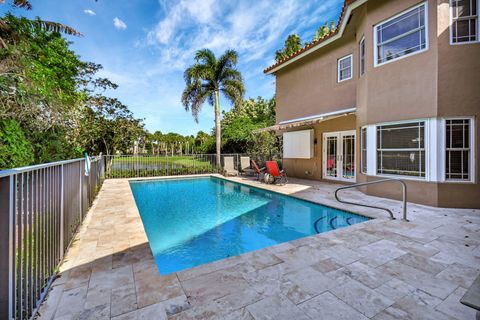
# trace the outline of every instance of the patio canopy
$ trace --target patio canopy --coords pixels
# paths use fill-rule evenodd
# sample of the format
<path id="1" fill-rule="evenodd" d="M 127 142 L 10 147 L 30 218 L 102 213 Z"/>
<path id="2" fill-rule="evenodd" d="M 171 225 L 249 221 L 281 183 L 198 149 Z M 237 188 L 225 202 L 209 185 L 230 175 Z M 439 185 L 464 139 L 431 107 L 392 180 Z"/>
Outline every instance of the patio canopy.
<path id="1" fill-rule="evenodd" d="M 253 133 L 257 133 L 273 131 L 280 131 L 287 130 L 293 128 L 313 125 L 320 122 L 330 120 L 334 118 L 340 117 L 352 114 L 354 114 L 356 110 L 355 107 L 321 114 L 300 118 L 282 121 L 277 124 L 272 126 L 254 130 Z"/>

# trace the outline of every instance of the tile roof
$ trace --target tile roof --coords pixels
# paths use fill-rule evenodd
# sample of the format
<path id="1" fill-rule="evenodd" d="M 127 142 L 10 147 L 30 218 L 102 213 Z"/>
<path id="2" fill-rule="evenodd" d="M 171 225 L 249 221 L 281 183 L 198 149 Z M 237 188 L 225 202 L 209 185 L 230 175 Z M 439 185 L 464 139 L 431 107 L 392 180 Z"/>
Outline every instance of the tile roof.
<path id="1" fill-rule="evenodd" d="M 268 73 L 272 70 L 278 67 L 286 62 L 303 53 L 319 45 L 329 39 L 338 34 L 342 23 L 345 18 L 345 15 L 347 11 L 348 6 L 359 0 L 345 0 L 342 9 L 337 25 L 336 29 L 332 32 L 322 38 L 319 39 L 306 44 L 304 47 L 287 57 L 279 61 L 265 69 L 263 73 Z"/>

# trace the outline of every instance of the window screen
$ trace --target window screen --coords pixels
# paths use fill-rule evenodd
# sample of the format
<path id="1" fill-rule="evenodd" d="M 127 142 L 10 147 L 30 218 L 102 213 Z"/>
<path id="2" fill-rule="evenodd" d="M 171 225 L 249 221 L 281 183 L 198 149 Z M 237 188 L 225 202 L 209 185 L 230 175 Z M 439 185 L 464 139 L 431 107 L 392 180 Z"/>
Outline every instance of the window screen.
<path id="1" fill-rule="evenodd" d="M 445 176 L 445 180 L 470 180 L 470 143 L 470 127 L 471 129 L 470 119 L 451 119 L 445 121 L 446 127 L 446 141 Z"/>
<path id="2" fill-rule="evenodd" d="M 361 131 L 361 172 L 365 174 L 367 173 L 367 128 L 362 128 Z"/>
<path id="3" fill-rule="evenodd" d="M 419 122 L 406 123 L 390 125 L 377 126 L 377 174 L 383 174 L 398 175 L 420 177 L 425 177 L 425 143 L 424 139 L 425 131 L 425 122 L 421 121 Z"/>
<path id="4" fill-rule="evenodd" d="M 363 37 L 359 44 L 359 72 L 360 76 L 364 74 L 365 70 L 365 40 Z"/>
<path id="5" fill-rule="evenodd" d="M 452 43 L 471 42 L 478 40 L 478 5 L 477 0 L 451 0 L 452 23 L 451 28 Z"/>
<path id="6" fill-rule="evenodd" d="M 352 57 L 350 54 L 349 56 L 342 58 L 338 60 L 338 82 L 350 79 L 352 78 Z"/>

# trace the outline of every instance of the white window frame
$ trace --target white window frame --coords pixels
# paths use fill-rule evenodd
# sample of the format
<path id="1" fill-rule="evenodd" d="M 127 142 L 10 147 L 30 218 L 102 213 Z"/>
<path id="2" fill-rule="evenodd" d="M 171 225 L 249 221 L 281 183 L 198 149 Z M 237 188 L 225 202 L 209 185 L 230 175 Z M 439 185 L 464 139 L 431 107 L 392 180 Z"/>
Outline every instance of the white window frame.
<path id="1" fill-rule="evenodd" d="M 363 174 L 367 174 L 368 172 L 368 126 L 364 126 L 360 128 L 360 172 Z M 363 151 L 365 148 L 365 158 L 363 155 Z M 365 130 L 365 137 L 364 139 L 363 133 Z M 366 165 L 364 171 L 364 161 Z"/>
<path id="2" fill-rule="evenodd" d="M 453 1 L 455 0 L 449 0 L 450 25 L 449 26 L 450 41 L 450 45 L 460 45 L 476 43 L 480 42 L 480 35 L 479 31 L 480 25 L 480 0 L 470 0 L 472 1 L 476 1 L 477 3 L 477 18 L 476 40 L 471 41 L 457 42 L 453 42 Z"/>
<path id="3" fill-rule="evenodd" d="M 373 29 L 374 47 L 373 45 L 374 57 L 374 67 L 378 67 L 392 62 L 400 60 L 404 58 L 410 57 L 417 54 L 423 53 L 429 49 L 429 25 L 428 4 L 426 1 L 419 4 L 409 8 L 391 17 L 376 24 Z M 377 34 L 377 30 L 379 26 L 392 20 L 408 12 L 417 8 L 422 7 L 420 6 L 424 6 L 424 11 L 425 15 L 424 19 L 425 23 L 425 48 L 408 54 L 403 55 L 399 57 L 379 63 L 378 62 Z"/>
<path id="4" fill-rule="evenodd" d="M 337 62 L 337 81 L 338 83 L 349 80 L 353 78 L 353 73 L 354 69 L 353 64 L 353 54 L 348 54 L 350 55 L 347 55 L 338 59 Z M 344 79 L 340 79 L 340 74 L 341 76 L 340 69 L 340 62 L 347 59 L 351 60 L 350 61 L 350 68 L 351 70 L 350 77 Z"/>
<path id="5" fill-rule="evenodd" d="M 440 171 L 440 181 L 448 183 L 475 183 L 476 171 L 475 172 L 476 160 L 475 147 L 476 143 L 475 136 L 475 118 L 467 116 L 459 116 L 455 117 L 449 117 L 441 119 L 441 123 L 442 129 L 441 133 L 442 145 L 441 143 L 442 151 Z M 446 174 L 446 156 L 447 152 L 446 143 L 446 120 L 469 120 L 469 135 L 470 149 L 469 169 L 469 180 L 451 179 L 447 179 Z"/>
<path id="6" fill-rule="evenodd" d="M 472 116 L 452 116 L 454 117 L 416 119 L 401 121 L 388 122 L 366 125 L 367 133 L 367 170 L 366 175 L 370 176 L 387 177 L 397 177 L 406 180 L 426 181 L 431 182 L 469 184 L 476 183 L 477 160 L 476 151 L 476 118 Z M 390 125 L 415 122 L 421 121 L 425 122 L 424 144 L 425 148 L 425 177 L 413 177 L 400 175 L 380 174 L 377 173 L 377 126 Z M 470 176 L 470 180 L 446 180 L 446 120 L 454 120 L 457 119 L 470 119 L 470 159 L 469 164 Z"/>
<path id="7" fill-rule="evenodd" d="M 365 42 L 365 38 L 363 35 L 359 43 L 359 77 L 361 77 L 365 74 L 366 66 L 365 59 L 366 53 Z M 364 52 L 362 54 L 362 47 L 363 45 L 363 50 Z M 362 67 L 362 61 L 363 63 L 363 70 Z"/>
<path id="8" fill-rule="evenodd" d="M 397 177 L 402 179 L 411 180 L 429 181 L 430 173 L 430 162 L 428 161 L 431 153 L 430 150 L 430 133 L 429 135 L 430 126 L 429 119 L 414 119 L 410 120 L 398 121 L 393 122 L 379 123 L 375 125 L 375 158 L 379 157 L 378 156 L 377 135 L 377 128 L 380 126 L 396 125 L 403 124 L 422 122 L 424 122 L 424 142 L 425 164 L 425 177 L 418 176 L 398 175 L 392 174 L 378 173 L 378 164 L 376 161 L 375 172 L 375 176 L 386 177 Z"/>

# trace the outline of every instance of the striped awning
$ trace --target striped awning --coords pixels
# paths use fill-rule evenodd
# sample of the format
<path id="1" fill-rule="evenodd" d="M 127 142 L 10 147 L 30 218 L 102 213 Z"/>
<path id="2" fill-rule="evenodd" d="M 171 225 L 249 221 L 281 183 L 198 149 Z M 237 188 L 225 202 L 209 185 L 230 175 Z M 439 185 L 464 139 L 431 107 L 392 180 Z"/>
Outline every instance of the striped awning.
<path id="1" fill-rule="evenodd" d="M 294 119 L 282 121 L 275 125 L 268 127 L 257 129 L 252 132 L 257 133 L 275 131 L 282 131 L 298 127 L 310 126 L 315 124 L 321 122 L 344 116 L 354 114 L 356 110 L 355 106 L 354 108 L 343 109 L 332 112 Z"/>

